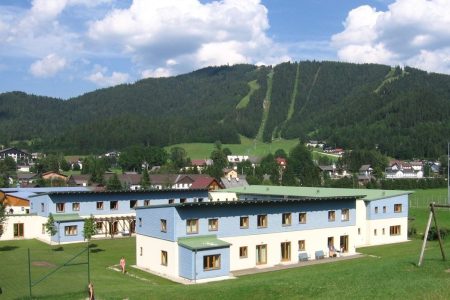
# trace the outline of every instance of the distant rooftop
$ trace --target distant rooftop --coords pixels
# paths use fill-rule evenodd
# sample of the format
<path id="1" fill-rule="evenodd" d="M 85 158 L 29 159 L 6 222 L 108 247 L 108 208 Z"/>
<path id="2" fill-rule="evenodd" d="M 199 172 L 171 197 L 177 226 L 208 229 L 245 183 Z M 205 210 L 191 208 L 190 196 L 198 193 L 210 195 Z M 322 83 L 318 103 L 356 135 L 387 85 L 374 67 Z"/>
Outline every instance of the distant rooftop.
<path id="1" fill-rule="evenodd" d="M 394 190 L 364 189 L 327 188 L 307 187 L 276 186 L 251 185 L 251 186 L 231 188 L 222 191 L 229 192 L 234 192 L 238 194 L 247 194 L 262 195 L 283 197 L 316 198 L 345 197 L 352 197 L 361 198 L 367 201 L 371 201 L 386 198 L 414 193 L 412 191 Z"/>

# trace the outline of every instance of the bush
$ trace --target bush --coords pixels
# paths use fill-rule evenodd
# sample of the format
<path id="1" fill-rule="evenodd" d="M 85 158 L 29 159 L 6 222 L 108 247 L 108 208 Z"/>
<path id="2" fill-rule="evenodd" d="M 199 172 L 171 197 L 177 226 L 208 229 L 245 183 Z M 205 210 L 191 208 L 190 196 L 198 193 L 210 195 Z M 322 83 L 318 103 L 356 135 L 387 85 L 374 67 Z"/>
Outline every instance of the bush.
<path id="1" fill-rule="evenodd" d="M 417 229 L 413 226 L 412 226 L 408 228 L 408 237 L 411 238 L 416 237 L 417 235 Z"/>
<path id="2" fill-rule="evenodd" d="M 438 236 L 437 232 L 436 227 L 435 228 L 434 226 L 429 229 L 429 232 L 427 240 L 431 241 L 438 240 Z M 442 227 L 441 227 L 439 231 L 442 239 L 445 239 L 447 235 L 448 235 L 450 231 L 448 228 Z"/>

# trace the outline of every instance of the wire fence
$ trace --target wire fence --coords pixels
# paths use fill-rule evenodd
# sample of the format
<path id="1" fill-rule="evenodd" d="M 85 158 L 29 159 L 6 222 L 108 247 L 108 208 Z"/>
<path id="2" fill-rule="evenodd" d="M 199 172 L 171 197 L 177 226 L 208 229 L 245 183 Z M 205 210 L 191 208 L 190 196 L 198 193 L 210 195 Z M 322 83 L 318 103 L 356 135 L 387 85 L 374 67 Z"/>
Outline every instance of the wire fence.
<path id="1" fill-rule="evenodd" d="M 410 196 L 409 201 L 409 207 L 412 208 L 427 208 L 431 205 L 429 204 L 433 202 L 436 204 L 448 204 L 448 200 L 447 197 L 443 196 Z"/>

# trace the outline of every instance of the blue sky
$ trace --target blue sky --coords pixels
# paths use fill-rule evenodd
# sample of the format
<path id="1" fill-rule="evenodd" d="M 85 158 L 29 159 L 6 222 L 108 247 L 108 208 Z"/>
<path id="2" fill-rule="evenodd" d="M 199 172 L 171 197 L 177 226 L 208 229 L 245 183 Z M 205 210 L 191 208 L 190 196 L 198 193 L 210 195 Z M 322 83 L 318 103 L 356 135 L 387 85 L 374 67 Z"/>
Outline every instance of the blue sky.
<path id="1" fill-rule="evenodd" d="M 101 88 L 123 83 L 131 83 L 144 78 L 170 76 L 185 73 L 205 66 L 240 63 L 275 64 L 289 60 L 334 60 L 361 63 L 378 63 L 403 66 L 408 65 L 435 72 L 450 73 L 450 1 L 444 0 L 227 0 L 219 1 L 199 0 L 1 0 L 0 8 L 0 92 L 19 90 L 29 93 L 67 99 Z"/>

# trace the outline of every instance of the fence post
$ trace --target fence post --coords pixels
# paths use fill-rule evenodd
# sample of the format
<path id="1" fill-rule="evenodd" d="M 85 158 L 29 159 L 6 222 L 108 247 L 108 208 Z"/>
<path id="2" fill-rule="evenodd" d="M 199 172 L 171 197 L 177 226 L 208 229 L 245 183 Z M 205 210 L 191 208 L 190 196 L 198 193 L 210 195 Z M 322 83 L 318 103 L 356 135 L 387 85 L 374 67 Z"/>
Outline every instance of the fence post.
<path id="1" fill-rule="evenodd" d="M 30 250 L 28 247 L 28 265 L 29 281 L 29 291 L 30 299 L 32 299 L 32 288 L 31 271 L 31 263 Z"/>

